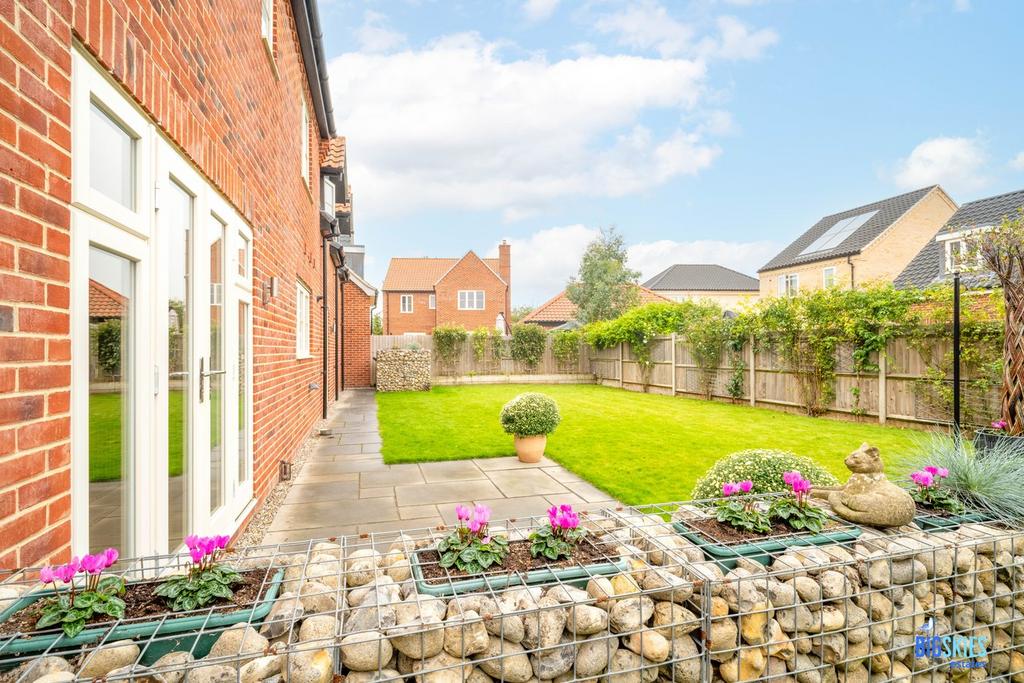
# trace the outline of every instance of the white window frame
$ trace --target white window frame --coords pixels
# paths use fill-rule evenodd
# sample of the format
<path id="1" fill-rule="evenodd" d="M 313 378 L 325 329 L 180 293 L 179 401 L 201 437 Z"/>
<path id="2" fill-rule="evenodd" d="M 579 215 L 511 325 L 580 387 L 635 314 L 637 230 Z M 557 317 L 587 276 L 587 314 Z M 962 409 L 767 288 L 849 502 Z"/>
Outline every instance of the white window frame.
<path id="1" fill-rule="evenodd" d="M 836 282 L 836 268 L 833 266 L 823 268 L 822 275 L 822 284 L 824 288 L 828 288 L 834 286 Z"/>
<path id="2" fill-rule="evenodd" d="M 311 291 L 300 280 L 296 280 L 296 310 L 295 323 L 296 345 L 296 359 L 301 360 L 311 358 L 310 341 L 311 331 L 310 327 L 311 309 Z"/>
<path id="3" fill-rule="evenodd" d="M 779 280 L 779 296 L 795 296 L 799 291 L 799 273 L 790 273 L 786 274 L 780 275 Z M 790 291 L 790 282 L 792 282 L 792 291 Z"/>
<path id="4" fill-rule="evenodd" d="M 428 308 L 432 310 L 436 310 L 436 294 L 428 294 Z"/>
<path id="5" fill-rule="evenodd" d="M 458 310 L 486 310 L 486 299 L 484 290 L 458 290 Z"/>
<path id="6" fill-rule="evenodd" d="M 333 215 L 336 202 L 336 188 L 334 182 L 330 177 L 325 175 L 322 179 L 321 200 L 321 206 L 323 211 Z"/>
<path id="7" fill-rule="evenodd" d="M 273 0 L 260 0 L 261 10 L 261 36 L 269 52 L 272 54 L 273 50 L 274 30 L 274 15 Z"/>
<path id="8" fill-rule="evenodd" d="M 300 134 L 301 162 L 301 175 L 308 189 L 310 178 L 309 124 L 310 125 L 308 108 L 304 97 L 301 102 L 301 130 Z"/>
<path id="9" fill-rule="evenodd" d="M 410 314 L 414 312 L 414 298 L 412 294 L 400 294 L 400 313 L 406 314 Z"/>

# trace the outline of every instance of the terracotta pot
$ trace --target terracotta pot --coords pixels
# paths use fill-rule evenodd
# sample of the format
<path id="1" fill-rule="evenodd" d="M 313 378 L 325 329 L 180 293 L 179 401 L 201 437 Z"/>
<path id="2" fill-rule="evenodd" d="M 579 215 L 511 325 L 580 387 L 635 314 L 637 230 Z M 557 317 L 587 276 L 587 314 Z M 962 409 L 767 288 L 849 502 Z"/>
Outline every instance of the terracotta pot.
<path id="1" fill-rule="evenodd" d="M 546 435 L 537 435 L 535 436 L 515 436 L 514 440 L 516 453 L 520 461 L 526 463 L 535 463 L 539 462 L 544 453 L 546 442 Z"/>

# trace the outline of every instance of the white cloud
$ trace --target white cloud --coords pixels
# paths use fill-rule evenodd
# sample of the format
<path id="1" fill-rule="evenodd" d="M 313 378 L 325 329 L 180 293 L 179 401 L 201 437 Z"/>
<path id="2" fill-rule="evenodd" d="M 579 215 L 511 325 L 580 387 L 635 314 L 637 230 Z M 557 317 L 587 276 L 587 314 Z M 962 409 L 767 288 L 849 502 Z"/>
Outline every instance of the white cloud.
<path id="1" fill-rule="evenodd" d="M 752 29 L 735 17 L 726 15 L 715 19 L 717 34 L 698 38 L 696 28 L 673 17 L 664 6 L 653 0 L 644 0 L 598 16 L 593 27 L 600 33 L 613 36 L 621 46 L 639 50 L 652 50 L 665 57 L 691 56 L 708 59 L 751 60 L 760 58 L 766 49 L 778 42 L 778 34 L 772 29 Z"/>
<path id="2" fill-rule="evenodd" d="M 363 18 L 363 22 L 356 31 L 356 36 L 359 46 L 362 51 L 371 53 L 388 52 L 404 45 L 406 41 L 405 35 L 397 31 L 391 29 L 388 25 L 386 16 L 373 10 L 365 10 Z"/>
<path id="3" fill-rule="evenodd" d="M 706 68 L 702 61 L 593 54 L 552 62 L 541 56 L 504 59 L 498 44 L 483 41 L 476 33 L 444 37 L 421 49 L 385 54 L 347 53 L 330 62 L 331 83 L 338 129 L 348 137 L 353 178 L 358 178 L 361 212 L 398 214 L 433 207 L 503 211 L 509 220 L 567 196 L 621 196 L 642 191 L 681 175 L 694 174 L 710 165 L 720 150 L 703 138 L 702 131 L 679 127 L 656 133 L 640 124 L 644 115 L 653 111 L 696 112 L 703 101 Z"/>
<path id="4" fill-rule="evenodd" d="M 953 193 L 974 191 L 983 187 L 989 182 L 983 171 L 989 157 L 980 138 L 952 137 L 936 137 L 924 141 L 915 147 L 909 156 L 897 162 L 891 174 L 892 180 L 901 188 L 912 189 L 937 183 Z"/>
<path id="5" fill-rule="evenodd" d="M 1011 160 L 1009 164 L 1012 169 L 1019 171 L 1024 171 L 1024 151 L 1021 151 L 1015 158 Z"/>
<path id="6" fill-rule="evenodd" d="M 954 11 L 959 12 L 969 12 L 972 8 L 972 4 L 971 0 L 954 0 L 953 5 Z"/>
<path id="7" fill-rule="evenodd" d="M 513 294 L 515 305 L 539 305 L 563 289 L 571 276 L 577 272 L 580 259 L 587 245 L 599 236 L 599 229 L 578 224 L 540 230 L 523 239 L 511 239 Z M 770 241 L 734 242 L 711 240 L 681 241 L 660 240 L 633 244 L 627 247 L 629 266 L 641 272 L 641 281 L 646 280 L 674 263 L 717 263 L 753 275 L 757 269 L 778 252 L 781 245 Z M 497 245 L 488 254 L 492 257 L 497 257 Z"/>
<path id="8" fill-rule="evenodd" d="M 548 19 L 552 15 L 559 5 L 559 0 L 526 0 L 523 4 L 522 9 L 528 20 L 533 21 L 542 21 Z"/>

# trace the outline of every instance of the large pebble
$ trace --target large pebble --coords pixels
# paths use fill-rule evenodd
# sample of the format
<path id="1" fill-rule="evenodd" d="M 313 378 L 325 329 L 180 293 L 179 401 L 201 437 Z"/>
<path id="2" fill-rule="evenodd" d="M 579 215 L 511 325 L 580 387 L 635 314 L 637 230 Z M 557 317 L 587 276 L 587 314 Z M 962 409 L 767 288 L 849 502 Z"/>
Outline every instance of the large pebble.
<path id="1" fill-rule="evenodd" d="M 165 683 L 181 683 L 185 676 L 186 668 L 194 661 L 194 657 L 190 652 L 184 651 L 172 651 L 162 656 L 153 663 L 152 668 L 160 674 L 163 678 Z"/>
<path id="2" fill-rule="evenodd" d="M 467 660 L 455 657 L 444 651 L 435 656 L 424 660 L 415 661 L 411 668 L 411 672 L 416 672 L 415 683 L 474 683 L 473 678 L 476 671 L 473 664 Z M 487 682 L 479 681 L 475 683 L 489 683 L 489 678 Z M 418 673 L 422 671 L 427 673 Z"/>
<path id="3" fill-rule="evenodd" d="M 51 674 L 71 672 L 72 668 L 69 662 L 62 657 L 49 655 L 30 659 L 17 667 L 8 674 L 10 680 L 20 683 L 34 683 L 38 679 Z"/>
<path id="4" fill-rule="evenodd" d="M 228 663 L 233 666 L 238 667 L 262 654 L 269 647 L 269 641 L 258 633 L 252 626 L 237 626 L 224 631 L 213 644 L 208 655 L 211 659 L 221 657 L 232 657 Z"/>
<path id="5" fill-rule="evenodd" d="M 288 633 L 292 628 L 294 623 L 304 615 L 304 609 L 297 595 L 286 591 L 275 602 L 259 630 L 260 634 L 269 639 L 278 638 Z"/>
<path id="6" fill-rule="evenodd" d="M 240 683 L 258 683 L 281 672 L 284 659 L 284 655 L 267 655 L 253 660 L 242 666 L 239 670 L 239 675 Z"/>
<path id="7" fill-rule="evenodd" d="M 577 648 L 571 636 L 564 636 L 558 644 L 529 655 L 535 676 L 542 680 L 549 680 L 557 678 L 571 671 L 576 658 Z"/>
<path id="8" fill-rule="evenodd" d="M 138 645 L 128 639 L 109 644 L 92 653 L 78 672 L 78 676 L 82 678 L 93 678 L 102 677 L 116 669 L 134 664 L 139 657 L 140 651 Z"/>
<path id="9" fill-rule="evenodd" d="M 578 677 L 583 678 L 597 675 L 604 672 L 607 668 L 612 655 L 618 648 L 618 639 L 604 636 L 598 636 L 584 641 L 579 644 L 576 660 L 576 673 Z"/>
<path id="10" fill-rule="evenodd" d="M 647 661 L 639 655 L 627 649 L 618 649 L 612 656 L 608 669 L 608 675 L 602 679 L 602 683 L 652 683 L 657 679 L 658 673 L 657 665 Z"/>
<path id="11" fill-rule="evenodd" d="M 610 612 L 609 618 L 611 629 L 618 634 L 638 629 L 642 625 L 654 614 L 654 600 L 644 595 L 638 597 L 628 598 L 617 602 Z"/>
<path id="12" fill-rule="evenodd" d="M 326 649 L 300 651 L 289 656 L 283 672 L 285 680 L 289 683 L 331 683 L 334 678 L 333 672 L 334 662 L 330 650 Z"/>
<path id="13" fill-rule="evenodd" d="M 661 662 L 667 660 L 669 653 L 669 641 L 655 630 L 643 630 L 632 634 L 625 638 L 623 644 L 629 649 L 638 654 L 642 655 L 645 659 L 656 662 Z"/>
<path id="14" fill-rule="evenodd" d="M 302 584 L 299 589 L 300 602 L 306 614 L 327 613 L 333 613 L 337 610 L 336 589 L 319 582 L 309 581 Z"/>
<path id="15" fill-rule="evenodd" d="M 417 660 L 436 656 L 442 651 L 444 643 L 444 629 L 440 620 L 435 616 L 430 616 L 418 621 L 411 622 L 393 627 L 388 630 L 388 634 L 394 648 L 407 656 Z"/>
<path id="16" fill-rule="evenodd" d="M 487 649 L 475 656 L 480 669 L 495 680 L 510 683 L 525 683 L 533 677 L 532 665 L 528 656 L 521 645 L 491 636 Z"/>
<path id="17" fill-rule="evenodd" d="M 369 671 L 384 668 L 395 652 L 390 642 L 382 633 L 375 631 L 365 631 L 345 636 L 341 641 L 341 655 L 342 663 L 350 669 L 357 671 Z"/>
<path id="18" fill-rule="evenodd" d="M 591 605 L 577 604 L 567 609 L 566 630 L 577 635 L 590 635 L 607 630 L 609 619 L 609 612 Z"/>
<path id="19" fill-rule="evenodd" d="M 467 610 L 461 614 L 450 617 L 446 622 L 446 627 L 444 633 L 444 650 L 454 657 L 459 658 L 468 657 L 483 651 L 488 647 L 489 637 L 483 622 L 475 611 Z M 597 610 L 603 613 L 603 610 Z"/>
<path id="20" fill-rule="evenodd" d="M 656 630 L 664 637 L 670 640 L 683 637 L 701 626 L 701 621 L 689 608 L 670 602 L 658 602 L 655 606 L 653 624 Z"/>
<path id="21" fill-rule="evenodd" d="M 313 641 L 329 641 L 333 640 L 340 630 L 337 618 L 332 615 L 324 614 L 320 614 L 304 619 L 299 630 L 299 641 L 307 643 Z"/>

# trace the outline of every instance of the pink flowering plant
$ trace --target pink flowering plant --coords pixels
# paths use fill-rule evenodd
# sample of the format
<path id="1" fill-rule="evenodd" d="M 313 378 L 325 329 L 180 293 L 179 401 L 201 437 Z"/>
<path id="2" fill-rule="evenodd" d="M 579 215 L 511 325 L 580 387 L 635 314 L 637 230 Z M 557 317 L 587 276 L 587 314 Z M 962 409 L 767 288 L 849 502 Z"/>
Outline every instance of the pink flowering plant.
<path id="1" fill-rule="evenodd" d="M 767 514 L 756 505 L 756 500 L 746 496 L 752 492 L 754 485 L 752 479 L 736 482 L 725 482 L 722 487 L 722 497 L 716 507 L 716 519 L 720 522 L 748 532 L 767 533 L 771 531 L 771 521 Z"/>
<path id="2" fill-rule="evenodd" d="M 59 624 L 67 637 L 73 637 L 79 634 L 87 624 L 98 616 L 103 615 L 116 619 L 124 618 L 125 603 L 119 596 L 126 592 L 123 578 L 116 576 L 101 576 L 102 572 L 115 564 L 119 555 L 117 549 L 109 548 L 103 552 L 82 557 L 73 557 L 70 562 L 59 566 L 47 566 L 40 569 L 39 579 L 42 584 L 53 584 L 54 596 L 45 600 L 41 616 L 35 627 L 40 630 Z M 85 581 L 77 587 L 74 580 L 78 574 L 85 574 Z M 67 586 L 67 590 L 61 591 L 58 587 L 58 582 Z"/>
<path id="3" fill-rule="evenodd" d="M 234 594 L 231 585 L 244 581 L 242 577 L 235 569 L 218 562 L 221 553 L 227 546 L 230 540 L 230 536 L 222 535 L 202 537 L 190 534 L 184 539 L 192 561 L 186 574 L 172 576 L 160 584 L 153 593 L 170 601 L 171 608 L 175 611 L 190 611 L 201 608 L 218 599 L 230 600 Z"/>
<path id="4" fill-rule="evenodd" d="M 991 422 L 991 427 L 996 430 L 1002 432 L 1008 432 L 1008 422 L 1003 419 L 999 419 Z"/>
<path id="5" fill-rule="evenodd" d="M 440 567 L 447 569 L 453 567 L 470 574 L 480 573 L 495 565 L 501 565 L 509 551 L 507 538 L 503 536 L 492 536 L 489 531 L 491 509 L 485 505 L 468 506 L 460 504 L 456 506 L 457 528 L 438 543 L 437 550 L 440 556 Z"/>
<path id="6" fill-rule="evenodd" d="M 548 511 L 548 523 L 532 532 L 529 539 L 531 543 L 530 550 L 531 556 L 535 558 L 543 557 L 549 560 L 557 560 L 563 557 L 570 557 L 577 544 L 585 537 L 586 533 L 584 529 L 580 528 L 580 517 L 569 504 L 563 504 L 559 506 L 552 506 Z"/>
<path id="7" fill-rule="evenodd" d="M 783 481 L 790 489 L 789 494 L 774 500 L 771 505 L 768 513 L 770 517 L 779 519 L 786 523 L 792 530 L 801 531 L 820 532 L 828 521 L 828 517 L 819 507 L 812 505 L 809 501 L 812 484 L 810 480 L 804 478 L 799 471 L 794 470 L 783 473 Z"/>
<path id="8" fill-rule="evenodd" d="M 910 473 L 909 478 L 914 485 L 910 492 L 916 502 L 929 508 L 955 514 L 963 513 L 963 506 L 942 483 L 950 474 L 947 468 L 929 465 L 921 469 Z"/>

